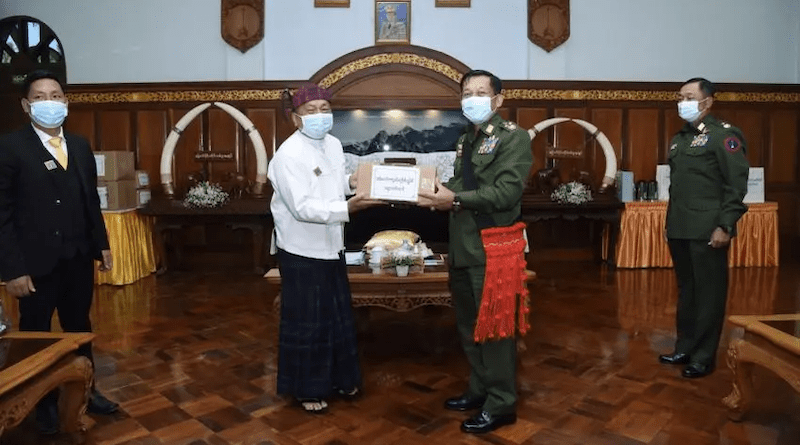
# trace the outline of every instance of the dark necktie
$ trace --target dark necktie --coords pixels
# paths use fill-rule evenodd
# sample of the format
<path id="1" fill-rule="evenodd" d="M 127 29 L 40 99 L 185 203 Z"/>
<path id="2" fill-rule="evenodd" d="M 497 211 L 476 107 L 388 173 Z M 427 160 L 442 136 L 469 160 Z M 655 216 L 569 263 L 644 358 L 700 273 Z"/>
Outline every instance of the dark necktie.
<path id="1" fill-rule="evenodd" d="M 468 141 L 462 149 L 462 170 L 463 182 L 465 190 L 475 190 L 478 188 L 478 184 L 474 174 L 473 165 L 471 160 L 473 151 L 473 147 L 475 140 L 471 142 Z"/>

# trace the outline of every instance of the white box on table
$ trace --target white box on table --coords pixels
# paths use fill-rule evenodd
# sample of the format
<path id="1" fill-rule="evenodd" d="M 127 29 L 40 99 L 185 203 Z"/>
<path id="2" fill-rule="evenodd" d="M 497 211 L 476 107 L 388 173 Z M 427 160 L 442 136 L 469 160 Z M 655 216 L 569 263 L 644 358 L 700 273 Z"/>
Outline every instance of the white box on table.
<path id="1" fill-rule="evenodd" d="M 634 187 L 633 172 L 629 171 L 618 171 L 616 180 L 618 189 L 618 197 L 620 201 L 625 202 L 630 202 L 634 200 Z"/>
<path id="2" fill-rule="evenodd" d="M 658 187 L 658 201 L 669 201 L 670 173 L 670 166 L 667 164 L 661 164 L 657 166 L 656 175 L 656 179 Z"/>
<path id="3" fill-rule="evenodd" d="M 764 167 L 750 167 L 749 172 L 747 186 L 747 193 L 742 201 L 745 203 L 761 203 L 765 202 L 764 177 Z"/>

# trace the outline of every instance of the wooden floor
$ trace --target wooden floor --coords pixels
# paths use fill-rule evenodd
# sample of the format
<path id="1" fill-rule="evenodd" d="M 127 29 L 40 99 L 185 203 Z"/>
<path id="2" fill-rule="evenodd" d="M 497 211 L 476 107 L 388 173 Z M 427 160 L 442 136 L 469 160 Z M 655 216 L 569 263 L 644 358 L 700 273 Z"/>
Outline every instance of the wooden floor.
<path id="1" fill-rule="evenodd" d="M 523 339 L 518 370 L 520 397 L 517 424 L 483 436 L 463 435 L 458 428 L 465 415 L 443 410 L 443 400 L 464 390 L 467 365 L 457 342 L 452 310 L 419 310 L 405 314 L 378 310 L 360 314 L 360 346 L 365 382 L 365 397 L 355 402 L 333 401 L 328 415 L 310 416 L 275 394 L 277 322 L 271 305 L 277 292 L 260 277 L 226 268 L 210 267 L 149 277 L 126 287 L 99 286 L 94 308 L 98 385 L 107 396 L 121 403 L 122 411 L 113 417 L 92 416 L 88 444 L 188 444 L 195 445 L 258 444 L 403 445 L 428 444 L 657 445 L 795 445 L 800 444 L 800 398 L 789 386 L 766 371 L 755 371 L 756 389 L 763 394 L 744 423 L 729 422 L 720 400 L 731 390 L 731 376 L 721 351 L 717 373 L 701 380 L 681 379 L 679 369 L 658 364 L 656 355 L 672 350 L 676 287 L 672 270 L 610 270 L 592 263 L 570 262 L 532 264 L 539 278 L 532 286 L 532 331 Z M 794 264 L 773 268 L 732 268 L 729 314 L 758 314 L 800 312 L 800 266 Z M 34 445 L 66 443 L 67 437 L 39 438 L 31 417 L 0 439 L 2 445 Z M 17 306 L 4 298 L 13 313 Z M 732 334 L 726 327 L 724 345 Z"/>

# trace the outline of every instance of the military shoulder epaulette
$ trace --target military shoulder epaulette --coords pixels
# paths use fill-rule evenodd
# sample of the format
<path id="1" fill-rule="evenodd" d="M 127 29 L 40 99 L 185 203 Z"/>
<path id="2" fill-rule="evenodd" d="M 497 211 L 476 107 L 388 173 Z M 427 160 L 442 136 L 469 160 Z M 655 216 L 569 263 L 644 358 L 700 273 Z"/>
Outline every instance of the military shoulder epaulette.
<path id="1" fill-rule="evenodd" d="M 728 129 L 732 127 L 729 123 L 724 121 L 720 121 L 721 126 L 724 128 Z"/>
<path id="2" fill-rule="evenodd" d="M 506 129 L 510 131 L 516 130 L 518 127 L 514 122 L 506 121 L 502 123 L 502 126 Z"/>

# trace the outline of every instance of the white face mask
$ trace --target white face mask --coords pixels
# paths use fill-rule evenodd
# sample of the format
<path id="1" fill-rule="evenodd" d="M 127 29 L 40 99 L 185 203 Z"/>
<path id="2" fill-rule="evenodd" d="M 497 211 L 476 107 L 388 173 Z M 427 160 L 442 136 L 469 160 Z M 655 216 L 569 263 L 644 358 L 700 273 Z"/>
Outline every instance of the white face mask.
<path id="1" fill-rule="evenodd" d="M 67 106 L 64 102 L 48 100 L 40 101 L 30 102 L 30 115 L 33 121 L 42 127 L 50 129 L 57 128 L 61 126 L 68 114 L 68 110 Z"/>
<path id="2" fill-rule="evenodd" d="M 332 113 L 315 113 L 317 114 L 301 115 L 300 116 L 302 123 L 302 128 L 299 128 L 301 132 L 310 138 L 315 139 L 323 139 L 328 132 L 332 129 L 333 121 L 333 117 Z"/>
<path id="3" fill-rule="evenodd" d="M 461 103 L 462 107 L 462 111 L 465 116 L 469 120 L 474 124 L 479 125 L 487 121 L 491 116 L 493 112 L 491 105 L 492 97 L 478 96 L 474 96 L 468 98 L 462 99 Z"/>
<path id="4" fill-rule="evenodd" d="M 685 100 L 678 103 L 678 112 L 680 117 L 686 121 L 690 123 L 695 122 L 702 113 L 699 109 L 699 101 L 695 100 Z"/>

